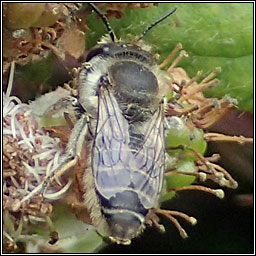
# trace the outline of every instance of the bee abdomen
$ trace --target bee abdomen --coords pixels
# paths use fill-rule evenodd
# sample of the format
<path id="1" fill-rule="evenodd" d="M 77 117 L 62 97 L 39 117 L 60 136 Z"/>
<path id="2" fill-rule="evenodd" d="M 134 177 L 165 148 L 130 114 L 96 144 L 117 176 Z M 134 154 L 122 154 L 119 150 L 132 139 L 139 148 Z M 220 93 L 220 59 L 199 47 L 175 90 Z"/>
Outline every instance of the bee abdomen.
<path id="1" fill-rule="evenodd" d="M 100 196 L 102 206 L 107 209 L 112 209 L 127 210 L 135 212 L 143 215 L 144 216 L 147 214 L 148 210 L 144 208 L 144 207 L 141 203 L 139 198 L 137 192 L 130 190 L 126 190 L 122 192 L 118 192 L 108 200 L 107 201 L 104 197 Z"/>
<path id="2" fill-rule="evenodd" d="M 104 198 L 100 196 L 98 197 L 101 199 L 102 207 L 102 212 L 109 226 L 111 235 L 110 237 L 114 242 L 125 244 L 129 244 L 131 239 L 141 232 L 144 228 L 145 217 L 148 212 L 148 210 L 143 207 L 136 192 L 128 190 L 122 192 L 118 192 L 108 200 L 104 200 Z"/>

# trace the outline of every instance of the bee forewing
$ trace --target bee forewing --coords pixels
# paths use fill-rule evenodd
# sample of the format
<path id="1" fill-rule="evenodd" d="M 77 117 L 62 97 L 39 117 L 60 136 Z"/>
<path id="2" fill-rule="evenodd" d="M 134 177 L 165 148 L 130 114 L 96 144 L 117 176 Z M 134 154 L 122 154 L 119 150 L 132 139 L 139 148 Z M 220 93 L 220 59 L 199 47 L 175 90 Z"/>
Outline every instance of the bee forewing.
<path id="1" fill-rule="evenodd" d="M 117 190 L 124 189 L 130 184 L 130 178 L 129 171 L 126 167 L 127 160 L 131 154 L 128 146 L 129 140 L 128 123 L 123 116 L 117 102 L 111 93 L 106 88 L 101 88 L 100 91 L 98 106 L 98 119 L 92 155 L 93 164 L 92 168 L 95 179 L 95 184 L 97 189 L 104 197 L 109 198 L 115 194 Z"/>
<path id="2" fill-rule="evenodd" d="M 151 209 L 154 205 L 152 207 L 152 204 L 158 202 L 158 195 L 160 194 L 162 187 L 163 176 L 165 168 L 165 148 L 164 125 L 164 111 L 162 103 L 150 121 L 147 127 L 143 145 L 138 151 L 135 155 L 134 161 L 136 162 L 137 168 L 141 173 L 145 173 L 147 175 L 145 180 L 140 182 L 136 182 L 138 189 L 142 191 L 149 197 L 148 200 L 151 200 Z"/>

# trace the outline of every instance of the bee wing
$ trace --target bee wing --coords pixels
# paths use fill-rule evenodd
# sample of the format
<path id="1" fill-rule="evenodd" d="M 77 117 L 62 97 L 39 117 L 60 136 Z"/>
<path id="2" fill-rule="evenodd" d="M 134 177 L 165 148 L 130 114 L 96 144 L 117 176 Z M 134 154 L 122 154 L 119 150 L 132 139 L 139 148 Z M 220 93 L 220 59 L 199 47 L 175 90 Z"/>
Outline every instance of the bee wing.
<path id="1" fill-rule="evenodd" d="M 129 147 L 130 138 L 128 121 L 124 117 L 118 104 L 115 98 L 109 90 L 103 87 L 99 89 L 98 110 L 98 118 L 95 137 L 92 152 L 92 169 L 95 180 L 95 188 L 100 195 L 107 199 L 114 197 L 119 192 L 131 190 L 136 193 L 145 209 L 149 209 L 155 206 L 157 202 L 159 194 L 161 190 L 164 168 L 164 152 L 165 154 L 163 119 L 163 106 L 161 105 L 147 125 L 142 146 L 134 154 L 134 150 Z"/>
<path id="2" fill-rule="evenodd" d="M 141 202 L 145 208 L 151 208 L 156 206 L 162 187 L 163 177 L 165 169 L 165 147 L 164 124 L 164 107 L 162 103 L 153 116 L 149 123 L 145 133 L 144 142 L 142 146 L 134 156 L 134 161 L 131 163 L 136 163 L 136 171 L 133 173 L 132 180 L 136 190 L 140 191 L 139 195 Z"/>
<path id="3" fill-rule="evenodd" d="M 98 117 L 96 131 L 92 153 L 92 170 L 95 180 L 95 187 L 100 194 L 107 199 L 115 195 L 117 191 L 124 191 L 129 185 L 131 183 L 130 172 L 128 164 L 133 157 L 128 145 L 130 140 L 129 137 L 129 128 L 127 120 L 123 116 L 115 98 L 108 89 L 101 87 L 99 91 L 98 104 Z"/>

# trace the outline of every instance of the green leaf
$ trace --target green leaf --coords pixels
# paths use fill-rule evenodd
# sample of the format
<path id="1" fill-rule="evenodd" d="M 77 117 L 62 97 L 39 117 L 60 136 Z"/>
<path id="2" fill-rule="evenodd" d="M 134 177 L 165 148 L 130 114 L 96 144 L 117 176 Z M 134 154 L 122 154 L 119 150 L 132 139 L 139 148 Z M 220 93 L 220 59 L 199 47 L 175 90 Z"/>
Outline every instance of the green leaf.
<path id="1" fill-rule="evenodd" d="M 55 250 L 60 251 L 66 253 L 91 253 L 96 252 L 103 248 L 106 244 L 102 240 L 102 239 L 96 232 L 96 228 L 81 221 L 76 218 L 74 214 L 71 213 L 69 207 L 65 205 L 59 204 L 54 206 L 54 215 L 52 218 L 54 231 L 58 232 L 59 239 L 54 246 L 49 245 L 48 241 L 50 240 L 49 235 L 49 230 L 41 229 L 40 226 L 35 227 L 35 231 L 39 236 L 37 240 L 41 239 L 44 243 L 47 251 Z"/>
<path id="2" fill-rule="evenodd" d="M 96 233 L 96 228 L 90 225 L 88 225 L 81 221 L 76 218 L 74 214 L 70 213 L 69 207 L 63 205 L 59 205 L 54 208 L 55 214 L 53 219 L 53 223 L 55 226 L 60 238 L 59 247 L 63 249 L 67 253 L 88 253 L 97 251 L 102 248 L 104 244 L 101 237 Z"/>
<path id="3" fill-rule="evenodd" d="M 22 81 L 33 82 L 45 82 L 51 78 L 53 72 L 54 62 L 53 56 L 54 55 L 50 54 L 45 58 L 44 58 L 39 61 L 31 62 L 24 66 L 17 66 L 16 75 L 17 79 L 21 79 Z"/>

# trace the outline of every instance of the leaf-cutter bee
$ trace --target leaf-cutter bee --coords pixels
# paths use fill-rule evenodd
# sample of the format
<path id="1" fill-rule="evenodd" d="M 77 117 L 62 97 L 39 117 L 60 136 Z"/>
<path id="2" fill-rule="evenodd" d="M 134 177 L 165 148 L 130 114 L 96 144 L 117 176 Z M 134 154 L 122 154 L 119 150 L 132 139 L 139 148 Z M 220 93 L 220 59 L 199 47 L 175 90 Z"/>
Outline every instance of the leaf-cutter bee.
<path id="1" fill-rule="evenodd" d="M 89 52 L 79 76 L 79 94 L 77 103 L 82 111 L 72 131 L 62 163 L 54 172 L 62 173 L 76 163 L 80 156 L 85 139 L 90 141 L 91 154 L 89 158 L 88 167 L 85 171 L 84 180 L 85 193 L 84 198 L 86 207 L 90 210 L 92 222 L 101 231 L 113 241 L 120 244 L 130 244 L 131 240 L 144 230 L 147 217 L 151 210 L 157 207 L 162 187 L 165 168 L 165 134 L 164 111 L 164 77 L 155 62 L 152 54 L 145 50 L 138 44 L 142 37 L 154 26 L 174 13 L 176 9 L 172 10 L 163 17 L 152 24 L 145 30 L 136 42 L 131 43 L 116 41 L 115 36 L 105 16 L 93 4 L 89 4 L 104 22 L 111 40 L 104 40 Z"/>

